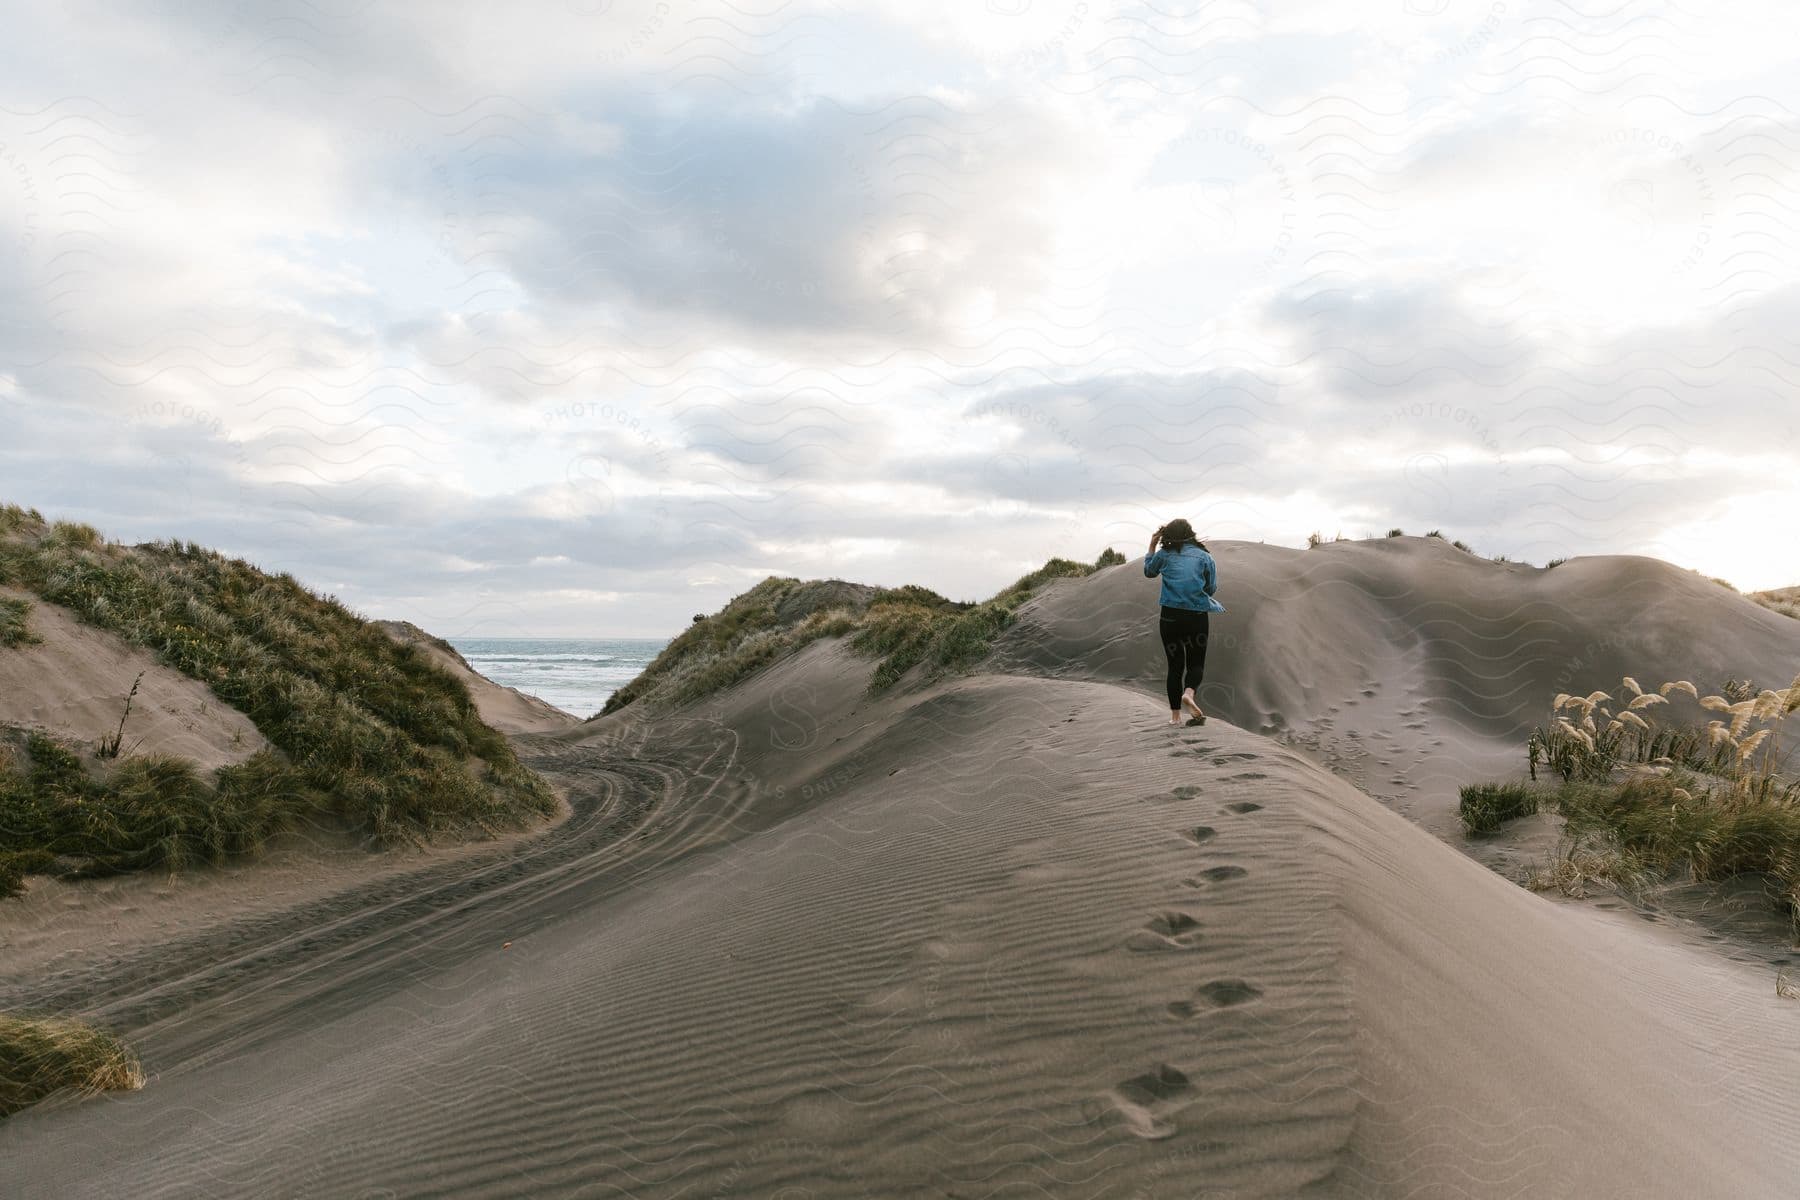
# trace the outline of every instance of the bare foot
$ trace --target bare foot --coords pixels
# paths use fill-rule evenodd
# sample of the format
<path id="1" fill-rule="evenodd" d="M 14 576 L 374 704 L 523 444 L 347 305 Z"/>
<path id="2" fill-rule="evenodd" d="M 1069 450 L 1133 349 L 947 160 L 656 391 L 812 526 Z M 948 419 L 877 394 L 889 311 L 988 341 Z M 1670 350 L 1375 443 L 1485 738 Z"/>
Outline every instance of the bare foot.
<path id="1" fill-rule="evenodd" d="M 1172 710 L 1170 719 L 1168 723 L 1173 726 L 1178 726 L 1183 724 L 1183 714 L 1178 710 Z"/>
<path id="2" fill-rule="evenodd" d="M 1194 724 L 1204 724 L 1207 715 L 1198 706 L 1193 690 L 1189 689 L 1183 693 L 1182 700 L 1183 707 L 1191 718 Z"/>

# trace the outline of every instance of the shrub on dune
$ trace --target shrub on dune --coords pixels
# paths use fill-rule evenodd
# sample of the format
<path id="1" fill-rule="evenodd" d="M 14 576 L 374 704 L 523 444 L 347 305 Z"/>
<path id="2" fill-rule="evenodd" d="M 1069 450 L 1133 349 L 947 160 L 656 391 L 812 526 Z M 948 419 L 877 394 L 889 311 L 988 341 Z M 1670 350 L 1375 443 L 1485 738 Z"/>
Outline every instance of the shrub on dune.
<path id="1" fill-rule="evenodd" d="M 29 601 L 12 597 L 0 597 L 0 648 L 12 648 L 35 643 L 39 640 L 31 631 L 28 618 L 31 606 Z"/>
<path id="2" fill-rule="evenodd" d="M 1506 821 L 1536 813 L 1539 808 L 1538 789 L 1519 783 L 1485 783 L 1462 787 L 1460 792 L 1459 811 L 1466 830 L 1471 836 L 1491 833 Z"/>
<path id="3" fill-rule="evenodd" d="M 1084 577 L 1103 567 L 1109 550 L 1092 565 L 1056 557 L 981 603 L 955 602 L 919 586 L 845 591 L 847 585 L 772 576 L 731 601 L 718 613 L 695 622 L 674 639 L 642 673 L 609 698 L 601 715 L 611 714 L 643 698 L 660 705 L 685 703 L 720 691 L 821 637 L 845 637 L 853 650 L 878 660 L 871 673 L 870 691 L 881 691 L 896 684 L 916 667 L 933 677 L 970 668 L 989 655 L 996 637 L 1014 622 L 1017 609 L 1053 579 Z"/>
<path id="4" fill-rule="evenodd" d="M 46 522 L 42 514 L 34 508 L 28 509 L 16 504 L 0 504 L 0 535 L 11 533 L 18 530 L 44 526 Z"/>
<path id="5" fill-rule="evenodd" d="M 309 789 L 298 772 L 268 751 L 221 770 L 209 784 L 189 761 L 165 755 L 128 756 L 106 777 L 91 775 L 68 745 L 36 733 L 29 738 L 28 770 L 0 779 L 0 896 L 18 891 L 20 875 L 53 870 L 65 875 L 91 876 L 154 868 L 176 869 L 258 852 L 271 835 L 325 806 L 325 799 Z"/>
<path id="6" fill-rule="evenodd" d="M 806 627 L 815 613 L 829 608 L 806 610 L 810 600 L 828 603 L 823 589 L 812 589 L 796 578 L 771 576 L 732 600 L 718 614 L 700 615 L 666 646 L 644 670 L 608 698 L 602 714 L 615 711 L 648 694 L 692 699 L 745 677 L 798 643 L 788 638 L 796 626 L 784 626 L 782 613 L 798 617 L 797 626 Z M 810 626 L 811 633 L 821 630 L 822 622 Z"/>
<path id="7" fill-rule="evenodd" d="M 1631 677 L 1622 678 L 1617 699 L 1602 690 L 1583 696 L 1559 694 L 1552 703 L 1552 722 L 1534 731 L 1527 745 L 1532 778 L 1541 764 L 1563 776 L 1560 785 L 1543 798 L 1563 814 L 1568 831 L 1591 848 L 1594 838 L 1605 839 L 1633 870 L 1664 872 L 1685 868 L 1696 880 L 1715 881 L 1743 875 L 1765 875 L 1796 916 L 1800 918 L 1800 782 L 1783 776 L 1778 732 L 1787 717 L 1800 709 L 1799 675 L 1786 689 L 1759 689 L 1747 680 L 1728 680 L 1717 694 L 1703 695 L 1691 681 L 1675 680 L 1647 692 Z M 1720 714 L 1704 723 L 1663 721 L 1658 716 L 1683 695 L 1703 712 Z"/>
<path id="8" fill-rule="evenodd" d="M 91 527 L 62 522 L 47 526 L 36 513 L 10 506 L 0 512 L 0 581 L 25 588 L 154 653 L 162 663 L 208 685 L 222 700 L 244 712 L 276 749 L 205 779 L 186 764 L 155 755 L 127 756 L 110 773 L 86 771 L 70 749 L 39 737 L 29 742 L 25 770 L 0 773 L 0 855 L 47 849 L 69 870 L 86 873 L 211 861 L 256 850 L 276 830 L 322 810 L 383 843 L 508 826 L 555 809 L 545 783 L 519 764 L 506 738 L 482 722 L 465 687 L 416 646 L 401 644 L 330 598 L 309 591 L 288 575 L 273 575 L 191 544 L 171 542 L 129 548 L 105 543 Z"/>
<path id="9" fill-rule="evenodd" d="M 1579 835 L 1564 841 L 1548 862 L 1533 872 L 1525 882 L 1533 890 L 1555 890 L 1573 898 L 1585 898 L 1592 886 L 1633 893 L 1642 891 L 1651 880 L 1652 874 L 1630 853 L 1602 838 Z"/>
<path id="10" fill-rule="evenodd" d="M 144 1085 L 144 1073 L 135 1055 L 113 1035 L 78 1021 L 59 1018 L 32 1018 L 0 1014 L 0 1117 L 8 1116 L 54 1093 L 66 1090 L 84 1094 L 113 1090 L 136 1090 Z"/>
<path id="11" fill-rule="evenodd" d="M 893 685 L 915 665 L 924 664 L 932 676 L 965 670 L 985 659 L 996 637 L 1015 622 L 1017 610 L 1050 581 L 1065 578 L 1081 578 L 1098 568 L 1066 559 L 1052 558 L 1044 566 L 1023 576 L 988 600 L 974 605 L 915 605 L 908 611 L 892 615 L 878 614 L 879 602 L 870 605 L 870 619 L 890 624 L 884 635 L 858 647 L 885 653 L 872 678 L 871 690 L 880 690 Z"/>
<path id="12" fill-rule="evenodd" d="M 1749 593 L 1748 598 L 1773 611 L 1792 618 L 1800 619 L 1800 586 Z"/>
<path id="13" fill-rule="evenodd" d="M 45 872 L 55 863 L 55 856 L 44 849 L 31 849 L 22 851 L 0 850 L 0 900 L 19 894 L 23 891 L 26 876 Z"/>

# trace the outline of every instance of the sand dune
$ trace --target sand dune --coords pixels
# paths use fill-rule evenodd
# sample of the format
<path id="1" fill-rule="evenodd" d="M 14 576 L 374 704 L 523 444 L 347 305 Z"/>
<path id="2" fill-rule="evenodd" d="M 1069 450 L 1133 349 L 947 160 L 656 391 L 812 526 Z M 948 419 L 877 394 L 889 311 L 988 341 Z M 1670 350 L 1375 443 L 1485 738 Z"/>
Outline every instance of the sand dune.
<path id="1" fill-rule="evenodd" d="M 452 1195 L 1791 1196 L 1800 1020 L 1762 972 L 1510 885 L 1302 753 L 1305 737 L 1379 740 L 1369 758 L 1466 777 L 1468 752 L 1499 758 L 1575 652 L 1603 676 L 1762 671 L 1800 647 L 1779 616 L 1645 560 L 1588 560 L 1537 573 L 1445 558 L 1447 544 L 1331 548 L 1217 546 L 1236 645 L 1222 641 L 1208 698 L 1223 716 L 1198 729 L 1164 727 L 1148 624 L 1156 589 L 1132 564 L 1055 586 L 1027 609 L 985 674 L 867 699 L 868 663 L 823 640 L 715 698 L 659 718 L 634 711 L 520 742 L 523 757 L 569 791 L 570 819 L 475 866 L 452 864 L 173 949 L 158 972 L 128 962 L 1 995 L 0 1002 L 72 1005 L 133 1032 L 153 1078 L 144 1092 L 29 1112 L 0 1125 L 0 1155 L 17 1195 Z M 1581 651 L 1616 615 L 1629 594 L 1635 641 Z"/>
<path id="2" fill-rule="evenodd" d="M 220 701 L 206 685 L 158 663 L 153 655 L 108 632 L 82 623 L 65 609 L 16 588 L 0 587 L 0 596 L 24 599 L 32 604 L 29 621 L 38 643 L 9 649 L 0 656 L 0 725 L 37 729 L 88 747 L 117 732 L 128 694 L 136 681 L 138 688 L 124 732 L 124 747 L 142 746 L 192 760 L 205 770 L 245 760 L 269 744 L 246 715 Z"/>
<path id="3" fill-rule="evenodd" d="M 1715 687 L 1731 676 L 1752 676 L 1763 686 L 1784 687 L 1800 670 L 1800 621 L 1778 614 L 1702 576 L 1644 556 L 1597 556 L 1572 559 L 1552 569 L 1489 560 L 1459 550 L 1441 538 L 1411 536 L 1324 544 L 1310 550 L 1243 542 L 1212 542 L 1229 611 L 1215 618 L 1202 703 L 1235 724 L 1307 749 L 1346 777 L 1442 834 L 1452 832 L 1455 791 L 1464 782 L 1520 772 L 1525 738 L 1545 717 L 1555 692 L 1614 688 L 1631 674 L 1652 687 L 1666 679 L 1691 679 Z M 1057 581 L 1028 606 L 1027 617 L 1004 638 L 992 665 L 997 669 L 1119 682 L 1159 695 L 1164 664 L 1148 611 L 1157 594 L 1136 560 L 1082 579 Z"/>
<path id="4" fill-rule="evenodd" d="M 377 625 L 400 643 L 419 646 L 438 664 L 464 684 L 482 720 L 494 728 L 509 734 L 550 732 L 567 728 L 579 722 L 579 718 L 536 697 L 497 683 L 475 671 L 450 643 L 428 633 L 408 621 L 377 621 Z"/>

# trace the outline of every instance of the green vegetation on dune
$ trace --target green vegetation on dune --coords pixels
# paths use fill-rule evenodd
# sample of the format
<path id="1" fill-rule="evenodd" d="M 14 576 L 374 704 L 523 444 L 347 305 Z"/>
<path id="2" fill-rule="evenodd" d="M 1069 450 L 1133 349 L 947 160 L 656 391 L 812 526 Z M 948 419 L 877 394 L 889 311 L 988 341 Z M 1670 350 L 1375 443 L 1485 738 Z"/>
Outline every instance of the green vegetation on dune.
<path id="1" fill-rule="evenodd" d="M 602 716 L 644 699 L 656 706 L 675 706 L 717 692 L 821 637 L 847 637 L 852 648 L 877 660 L 869 685 L 872 692 L 890 688 L 916 666 L 932 677 L 969 668 L 985 658 L 998 634 L 1012 624 L 1018 608 L 1049 580 L 1079 577 L 1125 560 L 1109 547 L 1092 566 L 1057 557 L 981 603 L 952 601 L 918 585 L 879 589 L 831 581 L 806 581 L 773 576 L 733 599 L 717 614 L 701 617 L 675 638 L 641 674 L 608 699 Z"/>
<path id="2" fill-rule="evenodd" d="M 1696 881 L 1717 881 L 1743 875 L 1763 875 L 1795 918 L 1800 921 L 1800 782 L 1783 775 L 1778 735 L 1785 718 L 1800 710 L 1800 676 L 1784 689 L 1760 689 L 1747 680 L 1728 680 L 1718 694 L 1704 695 L 1689 681 L 1671 681 L 1648 693 L 1627 676 L 1615 697 L 1604 692 L 1556 696 L 1550 723 L 1535 730 L 1528 741 L 1528 764 L 1534 782 L 1540 766 L 1562 777 L 1555 785 L 1485 784 L 1462 789 L 1462 815 L 1470 833 L 1492 832 L 1502 821 L 1546 807 L 1562 813 L 1571 842 L 1565 857 L 1542 876 L 1546 885 L 1577 893 L 1583 881 L 1645 881 L 1684 870 Z M 1657 719 L 1683 694 L 1709 718 Z"/>
<path id="3" fill-rule="evenodd" d="M 321 810 L 383 842 L 507 826 L 553 810 L 554 802 L 544 783 L 520 765 L 503 736 L 481 722 L 464 686 L 416 647 L 401 645 L 376 626 L 295 582 L 189 544 L 160 543 L 132 548 L 105 544 L 87 525 L 46 524 L 31 511 L 0 508 L 0 582 L 23 588 L 153 652 L 163 664 L 208 684 L 220 699 L 246 713 L 275 748 L 205 779 L 187 763 L 154 755 L 127 756 L 109 771 L 50 739 L 34 735 L 0 762 L 0 896 L 22 871 L 45 869 L 46 858 L 77 874 L 211 861 L 256 849 L 274 831 Z"/>
<path id="4" fill-rule="evenodd" d="M 329 797 L 308 787 L 302 775 L 269 751 L 219 771 L 211 783 L 188 761 L 159 753 L 127 756 L 104 778 L 91 774 L 68 744 L 35 733 L 28 735 L 22 771 L 0 774 L 0 898 L 18 892 L 26 875 L 58 869 L 73 875 L 96 875 L 159 867 L 172 870 L 258 851 L 272 834 L 292 823 L 299 814 L 329 807 Z"/>
<path id="5" fill-rule="evenodd" d="M 771 576 L 732 600 L 717 614 L 696 617 L 692 624 L 668 644 L 641 673 L 607 699 L 602 716 L 648 695 L 668 704 L 680 704 L 731 685 L 776 658 L 820 636 L 841 635 L 852 627 L 849 613 L 865 605 L 872 590 L 834 581 L 804 582 L 795 578 Z"/>
<path id="6" fill-rule="evenodd" d="M 0 1119 L 60 1090 L 88 1093 L 111 1090 L 134 1090 L 143 1086 L 144 1075 L 136 1056 L 113 1035 L 77 1021 L 58 1018 L 32 1018 L 0 1014 Z"/>
<path id="7" fill-rule="evenodd" d="M 0 648 L 11 648 L 34 643 L 38 640 L 30 630 L 28 619 L 31 606 L 28 600 L 10 597 L 0 597 Z"/>
<path id="8" fill-rule="evenodd" d="M 1486 783 L 1466 786 L 1460 790 L 1459 811 L 1466 830 L 1473 837 L 1493 832 L 1506 821 L 1536 813 L 1540 806 L 1538 789 L 1521 783 Z"/>
<path id="9" fill-rule="evenodd" d="M 1043 567 L 1024 576 L 988 600 L 978 604 L 952 607 L 917 603 L 908 598 L 873 602 L 866 617 L 868 625 L 851 640 L 855 647 L 881 656 L 872 680 L 872 688 L 877 691 L 893 685 L 915 666 L 923 663 L 931 676 L 968 669 L 986 657 L 996 637 L 1014 622 L 1016 611 L 1044 585 L 1055 579 L 1084 577 L 1101 568 L 1055 557 Z"/>

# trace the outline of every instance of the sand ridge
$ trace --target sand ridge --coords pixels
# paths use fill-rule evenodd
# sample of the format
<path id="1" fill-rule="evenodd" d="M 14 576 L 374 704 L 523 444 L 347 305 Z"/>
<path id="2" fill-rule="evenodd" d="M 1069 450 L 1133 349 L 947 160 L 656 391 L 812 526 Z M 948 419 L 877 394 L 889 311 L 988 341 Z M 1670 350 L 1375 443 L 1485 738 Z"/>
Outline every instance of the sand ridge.
<path id="1" fill-rule="evenodd" d="M 657 776 L 668 788 L 625 836 L 384 927 L 338 961 L 334 991 L 308 991 L 311 953 L 261 983 L 300 1002 L 263 1008 L 236 988 L 145 1027 L 152 1087 L 134 1096 L 27 1114 L 0 1127 L 0 1147 L 30 1195 L 311 1193 L 387 1187 L 411 1194 L 772 1194 L 1289 1196 L 1613 1194 L 1777 1196 L 1797 1157 L 1774 1132 L 1794 1117 L 1782 1083 L 1800 1063 L 1790 1016 L 1760 979 L 1659 943 L 1635 943 L 1503 882 L 1294 751 L 1221 722 L 1173 731 L 1153 724 L 1158 702 L 1114 684 L 986 675 L 863 706 L 821 707 L 786 751 L 751 720 L 781 691 L 830 699 L 846 656 L 821 645 L 716 705 L 657 722 L 608 720 L 571 737 L 542 739 L 533 760 L 569 782 L 584 771 L 645 771 L 601 810 Z"/>
<path id="2" fill-rule="evenodd" d="M 1689 679 L 1713 689 L 1733 675 L 1753 675 L 1763 686 L 1784 687 L 1800 670 L 1800 624 L 1703 577 L 1653 558 L 1619 555 L 1574 558 L 1551 569 L 1480 558 L 1436 537 L 1405 537 L 1323 543 L 1312 549 L 1223 540 L 1211 542 L 1227 613 L 1214 615 L 1201 703 L 1241 727 L 1297 746 L 1441 836 L 1455 836 L 1454 796 L 1464 782 L 1514 776 L 1524 765 L 1524 743 L 1557 692 L 1616 688 L 1622 676 L 1634 675 L 1652 687 L 1666 679 Z M 997 646 L 991 669 L 1123 683 L 1156 697 L 1161 689 L 1164 661 L 1154 633 L 1157 588 L 1136 559 L 1083 578 L 1054 581 L 1028 603 Z"/>
<path id="3" fill-rule="evenodd" d="M 630 708 L 600 720 L 518 739 L 522 757 L 569 795 L 570 818 L 471 863 L 451 863 L 45 981 L 19 983 L 1 1001 L 80 1009 L 131 1032 L 153 1077 L 142 1093 L 31 1111 L 0 1125 L 0 1151 L 22 1196 L 296 1194 L 994 1196 L 1789 1196 L 1800 1158 L 1793 1141 L 1800 1044 L 1794 1009 L 1762 972 L 1510 885 L 1321 764 L 1320 747 L 1282 744 L 1358 707 L 1340 729 L 1371 738 L 1398 716 L 1392 743 L 1450 778 L 1481 754 L 1517 756 L 1509 740 L 1564 664 L 1553 651 L 1501 654 L 1526 599 L 1482 600 L 1481 566 L 1445 545 L 1306 552 L 1214 547 L 1246 595 L 1227 596 L 1241 638 L 1208 667 L 1216 717 L 1203 728 L 1165 726 L 1146 616 L 1155 587 L 1130 565 L 1055 586 L 1023 612 L 985 674 L 867 696 L 868 660 L 821 640 L 720 694 L 667 715 Z M 1736 624 L 1731 595 L 1709 582 L 1683 600 L 1714 622 L 1693 637 L 1646 605 L 1642 638 L 1595 668 L 1681 671 L 1781 661 L 1793 632 L 1778 624 Z M 1590 609 L 1575 601 L 1540 619 L 1547 646 L 1581 646 Z M 1416 617 L 1462 608 L 1467 631 L 1411 638 L 1385 605 Z M 1296 569 L 1316 577 L 1322 608 L 1278 595 Z M 1656 568 L 1614 563 L 1616 582 Z M 1465 692 L 1456 720 L 1434 708 Z"/>

